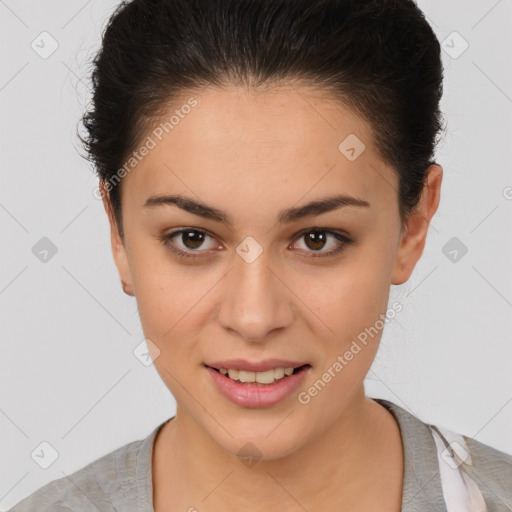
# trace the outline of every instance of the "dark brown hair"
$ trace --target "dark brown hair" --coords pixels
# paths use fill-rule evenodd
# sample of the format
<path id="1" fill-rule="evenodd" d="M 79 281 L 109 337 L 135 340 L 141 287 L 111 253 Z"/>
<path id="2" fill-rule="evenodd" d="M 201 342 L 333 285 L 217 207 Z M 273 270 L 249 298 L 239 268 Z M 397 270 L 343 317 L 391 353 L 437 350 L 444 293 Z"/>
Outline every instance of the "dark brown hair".
<path id="1" fill-rule="evenodd" d="M 402 224 L 418 203 L 438 140 L 442 119 L 439 107 L 442 94 L 443 71 L 438 40 L 423 14 L 413 0 L 134 0 L 122 2 L 111 16 L 104 31 L 100 50 L 94 58 L 92 75 L 93 95 L 91 109 L 81 118 L 87 134 L 82 141 L 102 183 L 110 182 L 133 150 L 177 96 L 210 85 L 242 84 L 255 88 L 300 80 L 322 88 L 366 119 L 372 128 L 379 155 L 398 172 L 400 186 L 397 193 Z M 120 232 L 123 237 L 121 209 L 122 183 L 109 189 L 110 202 Z"/>

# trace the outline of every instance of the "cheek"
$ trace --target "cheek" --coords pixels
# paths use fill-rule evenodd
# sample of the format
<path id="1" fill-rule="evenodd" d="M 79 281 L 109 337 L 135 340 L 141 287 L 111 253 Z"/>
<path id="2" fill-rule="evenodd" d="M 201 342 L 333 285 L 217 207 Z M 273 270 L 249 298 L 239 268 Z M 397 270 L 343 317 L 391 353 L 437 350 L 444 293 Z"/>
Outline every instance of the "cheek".
<path id="1" fill-rule="evenodd" d="M 331 330 L 321 330 L 327 334 L 319 336 L 316 353 L 318 357 L 315 373 L 297 401 L 302 412 L 307 415 L 314 429 L 326 429 L 341 414 L 353 395 L 361 386 L 375 358 L 381 337 L 386 324 L 383 319 L 387 310 L 389 285 L 384 277 L 387 271 L 377 260 L 372 263 L 362 258 L 354 264 L 331 274 L 328 279 L 321 281 L 317 279 L 305 282 L 302 291 L 315 306 L 314 311 Z"/>
<path id="2" fill-rule="evenodd" d="M 144 242 L 134 243 L 131 251 L 130 266 L 138 309 L 144 331 L 148 338 L 155 337 L 159 342 L 164 342 L 166 338 L 171 338 L 187 324 L 189 314 L 204 296 L 212 276 L 197 267 L 179 264 L 161 245 L 159 241 L 144 240 Z"/>
<path id="3" fill-rule="evenodd" d="M 140 317 L 146 335 L 152 335 L 162 342 L 173 339 L 179 334 L 183 336 L 193 324 L 191 322 L 198 305 L 204 297 L 208 288 L 209 278 L 202 279 L 190 275 L 185 271 L 170 266 L 160 272 L 155 268 L 150 268 L 139 274 L 139 279 L 136 290 L 137 303 Z"/>
<path id="4" fill-rule="evenodd" d="M 194 277 L 176 265 L 167 262 L 166 266 L 148 265 L 138 275 L 136 299 L 141 323 L 145 337 L 153 342 L 158 348 L 158 357 L 153 358 L 155 368 L 166 385 L 177 400 L 187 400 L 186 392 L 184 396 L 180 384 L 190 388 L 190 373 L 195 349 L 203 321 L 196 316 L 201 312 L 201 305 L 208 287 L 208 281 Z"/>
<path id="5" fill-rule="evenodd" d="M 327 271 L 307 277 L 303 276 L 296 283 L 294 290 L 320 319 L 337 335 L 345 336 L 358 334 L 356 332 L 372 325 L 387 308 L 390 287 L 389 274 L 389 263 L 383 259 L 360 252 L 357 256 Z"/>

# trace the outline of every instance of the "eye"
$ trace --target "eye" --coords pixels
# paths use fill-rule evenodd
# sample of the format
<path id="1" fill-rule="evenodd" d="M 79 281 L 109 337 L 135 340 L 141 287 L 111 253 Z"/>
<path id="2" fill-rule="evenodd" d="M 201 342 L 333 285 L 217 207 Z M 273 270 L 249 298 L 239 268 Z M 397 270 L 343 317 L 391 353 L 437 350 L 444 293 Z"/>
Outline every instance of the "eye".
<path id="1" fill-rule="evenodd" d="M 162 242 L 166 245 L 167 248 L 181 257 L 196 257 L 200 255 L 190 253 L 196 252 L 201 253 L 197 249 L 201 247 L 206 238 L 212 238 L 205 231 L 193 228 L 187 228 L 178 230 L 171 233 L 167 233 L 160 237 Z M 180 240 L 181 238 L 182 248 L 173 241 L 175 239 Z M 214 242 L 209 249 L 213 249 L 219 245 Z"/>
<path id="2" fill-rule="evenodd" d="M 345 235 L 335 231 L 319 228 L 311 228 L 306 231 L 302 231 L 299 235 L 298 239 L 304 239 L 305 243 L 303 244 L 306 248 L 306 252 L 311 252 L 310 257 L 324 257 L 333 256 L 339 253 L 344 249 L 346 245 L 353 243 L 353 241 Z M 328 250 L 321 251 L 324 247 L 328 246 L 335 247 Z M 331 240 L 331 244 L 329 244 L 329 237 Z"/>
<path id="3" fill-rule="evenodd" d="M 219 247 L 219 244 L 215 242 L 211 243 L 209 247 L 203 247 L 205 240 L 209 239 L 215 240 L 206 231 L 195 228 L 183 228 L 170 233 L 163 234 L 160 239 L 169 250 L 182 258 L 199 257 L 202 253 Z M 319 228 L 311 228 L 301 232 L 296 239 L 305 239 L 305 251 L 310 253 L 310 257 L 324 257 L 333 256 L 339 253 L 344 249 L 346 245 L 354 243 L 354 241 L 343 234 L 335 231 Z M 320 250 L 330 245 L 335 247 L 325 251 Z M 174 239 L 181 241 L 181 245 L 175 241 Z M 204 250 L 199 250 L 202 246 Z M 330 238 L 331 244 L 328 243 Z"/>

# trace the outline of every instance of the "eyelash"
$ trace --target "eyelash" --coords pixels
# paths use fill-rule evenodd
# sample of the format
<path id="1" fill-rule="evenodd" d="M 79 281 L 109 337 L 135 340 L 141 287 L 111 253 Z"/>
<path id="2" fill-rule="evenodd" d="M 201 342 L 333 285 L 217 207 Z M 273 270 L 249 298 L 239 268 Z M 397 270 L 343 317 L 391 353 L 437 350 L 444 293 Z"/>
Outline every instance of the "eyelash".
<path id="1" fill-rule="evenodd" d="M 319 232 L 331 235 L 343 243 L 335 249 L 326 252 L 310 251 L 312 255 L 307 257 L 317 258 L 322 257 L 330 257 L 335 256 L 342 252 L 346 246 L 351 244 L 355 241 L 341 233 L 327 229 L 317 228 L 311 228 L 301 231 L 296 237 L 296 241 L 308 233 Z M 172 252 L 181 258 L 194 258 L 201 257 L 201 252 L 207 252 L 205 251 L 185 251 L 172 244 L 171 240 L 177 236 L 186 232 L 197 232 L 215 238 L 207 232 L 201 229 L 191 228 L 187 228 L 174 231 L 170 233 L 164 234 L 159 237 L 160 241 Z"/>

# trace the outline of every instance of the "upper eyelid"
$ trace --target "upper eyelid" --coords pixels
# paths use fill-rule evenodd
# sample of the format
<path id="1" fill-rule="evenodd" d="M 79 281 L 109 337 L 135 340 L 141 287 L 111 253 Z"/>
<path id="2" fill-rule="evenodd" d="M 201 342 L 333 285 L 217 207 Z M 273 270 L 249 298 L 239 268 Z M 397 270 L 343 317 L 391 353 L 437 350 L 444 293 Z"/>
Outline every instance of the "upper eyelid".
<path id="1" fill-rule="evenodd" d="M 313 231 L 322 231 L 327 233 L 331 235 L 336 238 L 339 236 L 349 239 L 349 235 L 339 230 L 332 228 L 314 226 L 312 227 L 303 229 L 294 235 L 293 241 L 297 240 L 306 234 Z M 217 239 L 217 237 L 207 230 L 203 228 L 189 227 L 185 227 L 183 228 L 179 228 L 168 233 L 164 235 L 164 238 L 173 238 L 187 231 L 197 231 L 203 233 L 213 239 Z M 191 252 L 207 252 L 207 250 L 199 250 L 195 251 L 189 250 Z"/>

